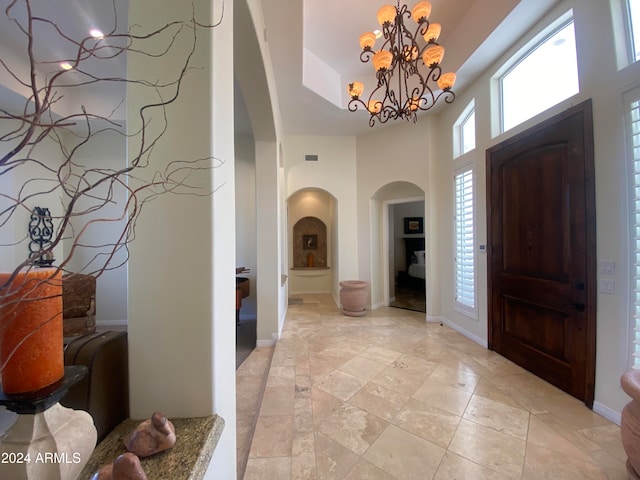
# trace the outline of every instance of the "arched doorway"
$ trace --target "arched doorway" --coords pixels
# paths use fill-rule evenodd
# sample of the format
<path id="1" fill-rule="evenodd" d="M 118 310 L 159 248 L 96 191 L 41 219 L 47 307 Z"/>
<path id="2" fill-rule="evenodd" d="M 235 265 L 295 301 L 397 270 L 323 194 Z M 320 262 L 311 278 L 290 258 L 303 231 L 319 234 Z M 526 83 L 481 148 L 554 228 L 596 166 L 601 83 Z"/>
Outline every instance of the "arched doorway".
<path id="1" fill-rule="evenodd" d="M 430 270 L 427 260 L 427 239 L 429 235 L 425 212 L 425 193 L 421 188 L 410 182 L 397 181 L 384 185 L 371 198 L 372 219 L 376 219 L 376 231 L 372 232 L 372 296 L 377 295 L 377 304 L 392 306 L 426 312 L 427 300 L 427 281 Z"/>

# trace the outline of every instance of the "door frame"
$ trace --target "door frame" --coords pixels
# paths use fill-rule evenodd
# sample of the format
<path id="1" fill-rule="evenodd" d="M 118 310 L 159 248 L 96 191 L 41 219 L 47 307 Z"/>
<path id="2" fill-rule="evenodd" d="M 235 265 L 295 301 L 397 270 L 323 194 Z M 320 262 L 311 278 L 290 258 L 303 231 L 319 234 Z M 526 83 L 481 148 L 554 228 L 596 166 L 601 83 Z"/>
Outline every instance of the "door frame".
<path id="1" fill-rule="evenodd" d="M 491 249 L 492 241 L 492 208 L 491 161 L 490 154 L 492 150 L 509 146 L 527 137 L 576 115 L 582 116 L 582 120 L 584 136 L 585 198 L 585 212 L 586 284 L 586 319 L 587 357 L 585 367 L 585 403 L 589 408 L 593 408 L 595 389 L 596 354 L 597 300 L 596 200 L 595 195 L 595 167 L 592 101 L 589 99 L 564 111 L 497 144 L 486 151 L 487 231 L 487 238 L 488 256 L 492 255 Z M 487 264 L 488 338 L 488 348 L 493 351 L 493 323 L 498 320 L 493 318 L 493 310 L 491 306 L 493 288 L 492 284 L 493 266 L 489 257 Z"/>

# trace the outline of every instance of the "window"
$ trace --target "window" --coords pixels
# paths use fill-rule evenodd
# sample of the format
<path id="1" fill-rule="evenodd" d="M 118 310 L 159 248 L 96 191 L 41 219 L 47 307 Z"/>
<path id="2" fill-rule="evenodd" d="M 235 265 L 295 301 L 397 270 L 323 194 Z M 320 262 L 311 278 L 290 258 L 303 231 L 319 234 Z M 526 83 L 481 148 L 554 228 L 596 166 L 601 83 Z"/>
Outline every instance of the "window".
<path id="1" fill-rule="evenodd" d="M 458 157 L 476 148 L 476 139 L 475 108 L 475 102 L 473 99 L 465 108 L 461 115 L 454 124 L 453 130 L 454 144 L 454 156 Z"/>
<path id="2" fill-rule="evenodd" d="M 475 313 L 475 266 L 474 243 L 474 197 L 473 170 L 469 167 L 465 167 L 454 175 L 455 191 L 455 213 L 454 220 L 455 232 L 454 236 L 455 244 L 455 296 L 456 306 L 469 313 Z"/>
<path id="3" fill-rule="evenodd" d="M 629 230 L 630 234 L 631 292 L 631 306 L 630 310 L 632 329 L 632 367 L 640 369 L 640 88 L 637 88 L 626 97 L 627 113 L 627 129 L 630 186 L 630 223 Z"/>
<path id="4" fill-rule="evenodd" d="M 631 62 L 635 62 L 640 60 L 640 0 L 627 0 L 626 5 L 627 20 L 629 36 L 629 42 L 631 57 Z"/>
<path id="5" fill-rule="evenodd" d="M 500 78 L 502 132 L 506 131 L 573 95 L 579 92 L 578 74 L 574 27 L 573 20 L 570 19 L 530 48 L 514 62 L 512 67 Z"/>

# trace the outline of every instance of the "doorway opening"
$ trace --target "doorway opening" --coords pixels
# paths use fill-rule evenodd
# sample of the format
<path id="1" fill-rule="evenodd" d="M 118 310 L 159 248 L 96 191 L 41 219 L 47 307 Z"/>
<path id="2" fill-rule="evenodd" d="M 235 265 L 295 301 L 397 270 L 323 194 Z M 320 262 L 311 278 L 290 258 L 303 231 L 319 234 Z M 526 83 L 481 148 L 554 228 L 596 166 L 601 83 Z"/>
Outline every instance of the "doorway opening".
<path id="1" fill-rule="evenodd" d="M 389 306 L 415 311 L 426 312 L 426 267 L 424 217 L 424 198 L 413 201 L 403 201 L 399 203 L 388 203 L 389 270 L 389 278 L 394 278 L 389 283 Z"/>

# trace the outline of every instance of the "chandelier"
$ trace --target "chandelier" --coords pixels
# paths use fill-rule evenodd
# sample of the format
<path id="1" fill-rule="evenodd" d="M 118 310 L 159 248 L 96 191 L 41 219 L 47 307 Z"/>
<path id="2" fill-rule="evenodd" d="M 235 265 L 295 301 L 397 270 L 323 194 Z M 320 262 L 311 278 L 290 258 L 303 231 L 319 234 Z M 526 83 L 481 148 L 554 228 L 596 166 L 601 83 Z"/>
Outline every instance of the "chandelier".
<path id="1" fill-rule="evenodd" d="M 364 63 L 371 61 L 376 73 L 377 85 L 365 102 L 361 97 L 364 90 L 363 83 L 356 81 L 348 84 L 347 90 L 351 99 L 348 105 L 349 111 L 355 112 L 361 106 L 370 113 L 369 125 L 374 126 L 375 122 L 385 123 L 391 119 L 403 119 L 417 121 L 417 111 L 426 111 L 434 107 L 441 97 L 447 103 L 452 103 L 456 97 L 452 89 L 456 77 L 456 73 L 442 73 L 440 65 L 444 56 L 444 47 L 436 43 L 441 31 L 441 25 L 427 21 L 431 11 L 431 3 L 427 1 L 420 1 L 409 11 L 406 4 L 401 5 L 399 0 L 397 6 L 385 5 L 378 10 L 377 19 L 383 31 L 363 33 L 359 38 L 362 51 L 359 59 Z M 416 24 L 413 34 L 404 23 L 411 18 Z M 380 49 L 374 50 L 374 44 L 379 37 L 384 38 Z"/>

